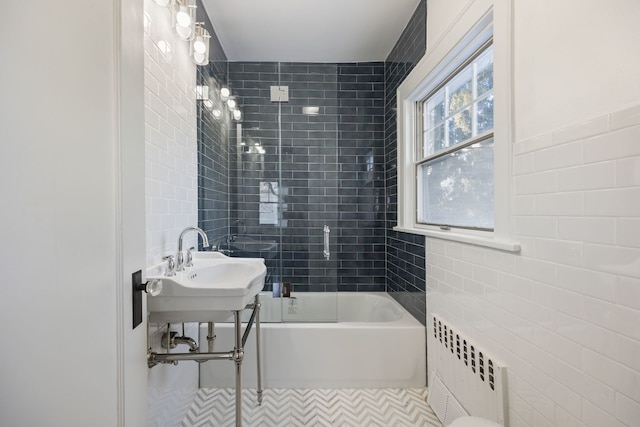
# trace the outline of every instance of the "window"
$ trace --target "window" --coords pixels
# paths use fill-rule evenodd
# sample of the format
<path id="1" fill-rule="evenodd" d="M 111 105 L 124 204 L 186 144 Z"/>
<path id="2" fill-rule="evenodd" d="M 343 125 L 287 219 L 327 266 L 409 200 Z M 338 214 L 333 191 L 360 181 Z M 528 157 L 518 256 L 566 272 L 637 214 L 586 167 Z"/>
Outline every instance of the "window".
<path id="1" fill-rule="evenodd" d="M 422 124 L 421 137 L 416 145 L 417 192 L 417 223 L 437 225 L 443 228 L 454 227 L 487 230 L 493 230 L 494 194 L 493 177 L 493 47 L 489 40 L 420 102 L 417 111 L 420 116 L 416 122 Z"/>
<path id="2" fill-rule="evenodd" d="M 520 251 L 520 245 L 511 239 L 509 233 L 510 216 L 511 154 L 512 80 L 511 57 L 512 42 L 511 23 L 511 2 L 497 2 L 493 0 L 475 0 L 469 4 L 438 39 L 427 49 L 427 53 L 400 85 L 397 92 L 398 142 L 398 222 L 394 230 L 511 251 Z"/>

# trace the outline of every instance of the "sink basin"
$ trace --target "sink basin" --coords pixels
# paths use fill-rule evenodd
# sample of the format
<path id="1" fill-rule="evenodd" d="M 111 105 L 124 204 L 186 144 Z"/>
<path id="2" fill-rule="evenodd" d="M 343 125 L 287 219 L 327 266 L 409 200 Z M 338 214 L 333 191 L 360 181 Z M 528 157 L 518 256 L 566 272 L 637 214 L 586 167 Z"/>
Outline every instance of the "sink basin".
<path id="1" fill-rule="evenodd" d="M 152 322 L 198 322 L 223 321 L 231 317 L 233 311 L 242 310 L 249 303 L 253 302 L 255 296 L 262 290 L 267 269 L 262 258 L 242 258 L 228 257 L 218 252 L 194 252 L 193 265 L 171 277 L 163 276 L 162 266 L 156 266 L 147 270 L 147 280 L 162 279 L 162 292 L 157 296 L 147 298 L 147 307 Z"/>

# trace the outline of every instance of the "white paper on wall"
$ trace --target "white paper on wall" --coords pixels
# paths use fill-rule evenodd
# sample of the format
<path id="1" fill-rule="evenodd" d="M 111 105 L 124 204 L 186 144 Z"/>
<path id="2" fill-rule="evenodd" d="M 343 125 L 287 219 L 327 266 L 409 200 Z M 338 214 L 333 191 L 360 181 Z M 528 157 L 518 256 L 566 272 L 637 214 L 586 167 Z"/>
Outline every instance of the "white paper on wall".
<path id="1" fill-rule="evenodd" d="M 278 220 L 278 198 L 279 190 L 277 182 L 260 182 L 260 194 L 259 217 L 259 223 L 263 225 L 276 225 Z"/>
<path id="2" fill-rule="evenodd" d="M 278 201 L 279 190 L 277 182 L 260 182 L 260 202 L 266 202 L 277 203 Z"/>

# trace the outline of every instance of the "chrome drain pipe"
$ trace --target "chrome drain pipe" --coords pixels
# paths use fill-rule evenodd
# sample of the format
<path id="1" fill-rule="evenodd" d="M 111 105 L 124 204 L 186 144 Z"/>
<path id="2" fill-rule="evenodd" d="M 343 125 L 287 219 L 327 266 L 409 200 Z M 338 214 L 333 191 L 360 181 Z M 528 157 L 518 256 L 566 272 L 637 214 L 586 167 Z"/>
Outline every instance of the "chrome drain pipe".
<path id="1" fill-rule="evenodd" d="M 244 357 L 244 347 L 254 324 L 256 331 L 258 387 L 257 393 L 258 405 L 262 404 L 261 360 L 260 341 L 260 310 L 261 306 L 258 293 L 255 298 L 253 303 L 247 305 L 244 309 L 253 309 L 244 333 L 242 331 L 241 310 L 233 311 L 234 323 L 234 333 L 235 337 L 233 350 L 224 352 L 213 352 L 215 336 L 214 331 L 214 322 L 209 322 L 207 339 L 209 351 L 204 353 L 199 352 L 199 347 L 195 340 L 184 336 L 184 323 L 183 327 L 183 336 L 177 336 L 178 332 L 170 331 L 170 324 L 167 324 L 167 331 L 162 338 L 162 347 L 167 349 L 167 353 L 160 353 L 152 352 L 150 346 L 147 356 L 147 364 L 150 369 L 159 364 L 176 364 L 180 361 L 195 361 L 200 363 L 212 360 L 233 360 L 236 368 L 235 378 L 236 382 L 235 399 L 235 427 L 242 427 L 242 364 Z M 190 349 L 188 353 L 169 353 L 170 349 L 174 348 L 179 344 L 187 344 Z M 151 342 L 148 329 L 148 343 Z"/>

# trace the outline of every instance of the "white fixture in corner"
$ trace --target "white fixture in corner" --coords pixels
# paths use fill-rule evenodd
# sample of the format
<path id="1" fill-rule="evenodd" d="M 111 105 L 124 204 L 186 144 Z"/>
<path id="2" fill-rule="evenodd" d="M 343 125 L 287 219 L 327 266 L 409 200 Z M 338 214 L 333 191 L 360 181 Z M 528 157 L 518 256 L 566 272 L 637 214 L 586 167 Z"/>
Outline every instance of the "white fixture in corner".
<path id="1" fill-rule="evenodd" d="M 209 44 L 210 34 L 204 27 L 204 23 L 196 23 L 195 28 L 195 34 L 190 44 L 190 52 L 195 64 L 203 66 L 204 65 L 208 65 L 209 61 Z"/>
<path id="2" fill-rule="evenodd" d="M 175 0 L 173 4 L 173 25 L 177 34 L 182 40 L 189 41 L 193 39 L 195 35 L 195 11 L 196 9 L 195 0 Z"/>

